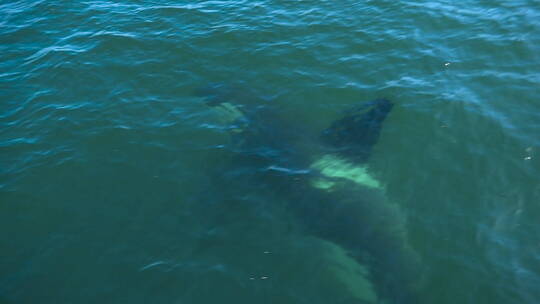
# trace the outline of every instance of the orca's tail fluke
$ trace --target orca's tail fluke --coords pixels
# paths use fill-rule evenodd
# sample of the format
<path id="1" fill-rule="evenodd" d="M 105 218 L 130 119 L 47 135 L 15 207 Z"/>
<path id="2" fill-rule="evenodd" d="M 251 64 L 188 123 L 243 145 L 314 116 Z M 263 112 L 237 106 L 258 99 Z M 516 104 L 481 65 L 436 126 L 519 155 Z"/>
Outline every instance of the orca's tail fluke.
<path id="1" fill-rule="evenodd" d="M 369 157 L 372 148 L 378 140 L 383 123 L 393 107 L 393 103 L 387 99 L 377 99 L 348 112 L 346 116 L 341 119 L 336 121 L 328 128 L 324 130 L 321 136 L 322 141 L 338 153 L 355 160 L 359 162 L 366 162 Z"/>

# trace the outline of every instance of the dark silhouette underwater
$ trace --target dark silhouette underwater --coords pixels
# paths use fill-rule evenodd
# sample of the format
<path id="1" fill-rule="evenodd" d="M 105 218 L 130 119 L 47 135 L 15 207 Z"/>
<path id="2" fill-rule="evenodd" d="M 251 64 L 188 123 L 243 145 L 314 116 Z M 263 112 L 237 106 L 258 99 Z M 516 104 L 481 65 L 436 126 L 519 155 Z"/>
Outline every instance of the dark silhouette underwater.
<path id="1" fill-rule="evenodd" d="M 409 304 L 418 303 L 423 271 L 419 257 L 408 242 L 405 220 L 397 205 L 389 202 L 381 182 L 369 173 L 367 163 L 374 147 L 378 140 L 385 121 L 394 106 L 393 102 L 383 98 L 359 105 L 346 112 L 344 116 L 315 136 L 301 128 L 302 122 L 287 120 L 269 104 L 257 103 L 220 83 L 197 91 L 197 95 L 202 96 L 206 104 L 217 111 L 226 125 L 235 156 L 230 160 L 228 176 L 219 178 L 216 182 L 239 181 L 248 181 L 246 191 L 269 191 L 286 202 L 288 208 L 307 233 L 340 246 L 356 261 L 368 269 L 368 277 L 374 287 L 377 300 L 359 300 L 360 303 L 398 303 Z"/>

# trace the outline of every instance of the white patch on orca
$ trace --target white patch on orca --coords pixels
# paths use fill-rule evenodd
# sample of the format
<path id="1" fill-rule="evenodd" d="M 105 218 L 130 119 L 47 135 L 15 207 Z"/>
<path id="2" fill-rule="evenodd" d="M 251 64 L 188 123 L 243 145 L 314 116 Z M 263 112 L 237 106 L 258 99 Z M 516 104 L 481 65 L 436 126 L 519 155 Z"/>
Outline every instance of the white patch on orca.
<path id="1" fill-rule="evenodd" d="M 245 115 L 233 104 L 228 102 L 224 102 L 219 104 L 219 105 L 215 107 L 216 112 L 219 116 L 219 120 L 224 124 L 229 126 L 229 131 L 236 133 L 241 133 L 244 131 L 242 122 L 245 120 Z"/>
<path id="2" fill-rule="evenodd" d="M 215 108 L 222 114 L 221 118 L 224 122 L 228 123 L 232 123 L 238 120 L 239 119 L 244 118 L 244 114 L 239 110 L 238 110 L 236 106 L 228 102 L 223 102 L 225 103 L 220 103 L 218 107 Z"/>
<path id="3" fill-rule="evenodd" d="M 381 303 L 373 284 L 370 279 L 368 267 L 359 263 L 351 257 L 348 254 L 345 249 L 334 243 L 321 239 L 317 239 L 322 247 L 321 251 L 329 261 L 329 265 L 325 267 L 325 271 L 328 271 L 328 275 L 334 278 L 343 284 L 343 285 L 353 297 L 359 300 L 363 303 L 370 304 Z"/>
<path id="4" fill-rule="evenodd" d="M 319 171 L 324 177 L 314 178 L 311 183 L 314 187 L 322 189 L 331 189 L 335 184 L 335 179 L 340 178 L 345 179 L 370 188 L 382 189 L 381 183 L 369 174 L 366 166 L 359 166 L 349 162 L 335 155 L 326 154 L 314 162 L 311 166 L 311 168 Z"/>

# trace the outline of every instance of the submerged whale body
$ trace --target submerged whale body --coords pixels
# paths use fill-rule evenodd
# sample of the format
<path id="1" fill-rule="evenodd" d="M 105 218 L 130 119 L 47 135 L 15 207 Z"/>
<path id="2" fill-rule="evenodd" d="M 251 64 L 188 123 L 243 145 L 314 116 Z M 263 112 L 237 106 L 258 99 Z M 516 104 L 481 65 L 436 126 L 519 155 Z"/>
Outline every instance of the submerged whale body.
<path id="1" fill-rule="evenodd" d="M 368 173 L 366 164 L 374 146 L 377 142 L 384 122 L 393 107 L 393 103 L 386 99 L 378 99 L 355 108 L 333 123 L 318 136 L 312 136 L 296 129 L 294 125 L 267 107 L 255 106 L 239 99 L 232 90 L 227 89 L 221 95 L 222 85 L 215 85 L 198 92 L 202 96 L 207 95 L 207 105 L 219 111 L 226 122 L 230 124 L 230 136 L 237 153 L 231 165 L 253 169 L 247 178 L 255 185 L 262 184 L 271 184 L 274 193 L 288 202 L 288 207 L 308 233 L 341 246 L 353 258 L 369 268 L 370 278 L 379 297 L 394 303 L 418 303 L 417 294 L 421 275 L 419 259 L 407 240 L 404 218 L 395 205 L 388 203 L 382 185 Z"/>

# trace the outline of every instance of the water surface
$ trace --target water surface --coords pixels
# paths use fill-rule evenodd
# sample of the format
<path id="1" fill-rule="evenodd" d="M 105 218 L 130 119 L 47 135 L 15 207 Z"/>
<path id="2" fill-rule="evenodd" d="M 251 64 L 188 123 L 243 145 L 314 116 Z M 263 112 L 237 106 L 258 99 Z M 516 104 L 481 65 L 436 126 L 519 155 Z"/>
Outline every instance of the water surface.
<path id="1" fill-rule="evenodd" d="M 308 235 L 287 207 L 287 196 L 272 197 L 240 183 L 220 183 L 218 177 L 235 171 L 227 127 L 194 91 L 210 84 L 225 84 L 241 101 L 276 108 L 284 121 L 293 122 L 308 134 L 316 134 L 351 107 L 383 96 L 396 102 L 369 161 L 370 172 L 384 185 L 386 196 L 401 209 L 410 242 L 424 264 L 422 303 L 540 303 L 540 184 L 539 93 L 540 77 L 540 9 L 537 1 L 342 1 L 136 1 L 125 2 L 101 1 L 3 1 L 0 5 L 0 178 L 0 302 L 11 303 L 255 303 L 357 303 L 354 295 L 364 294 L 361 270 L 333 245 Z M 246 193 L 243 200 L 232 199 L 229 193 Z M 329 274 L 334 268 L 343 269 L 339 278 Z M 276 132 L 283 132 L 280 124 L 275 124 Z"/>

